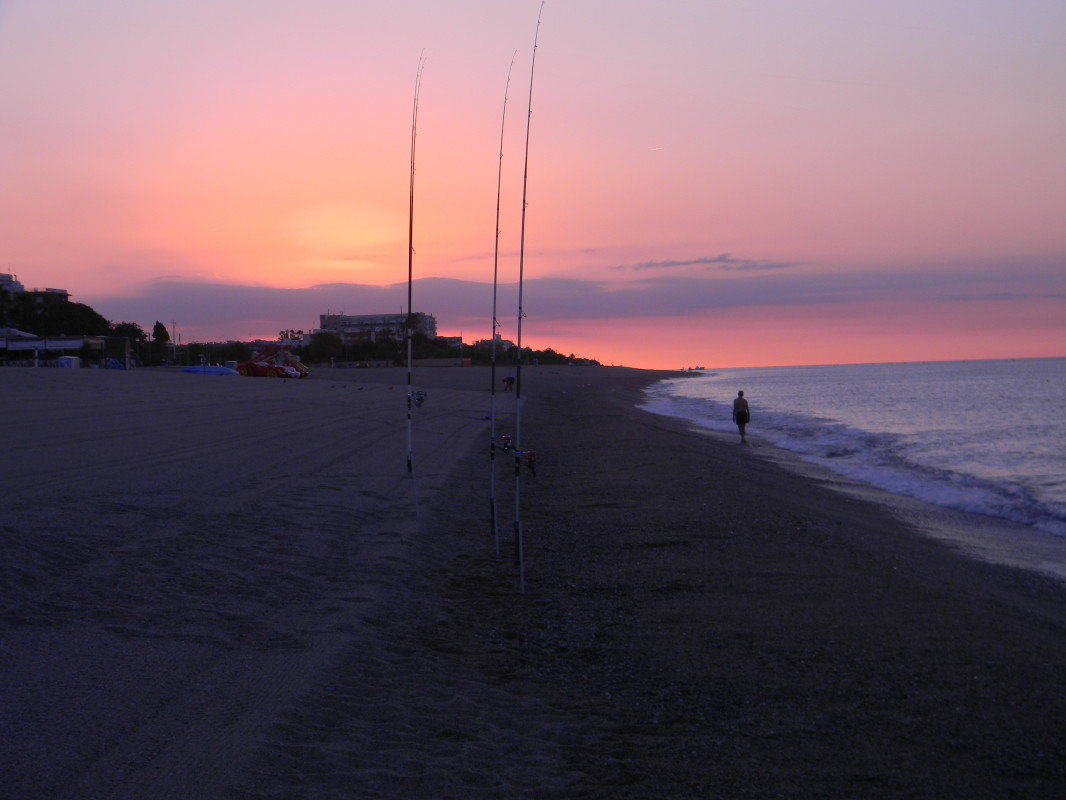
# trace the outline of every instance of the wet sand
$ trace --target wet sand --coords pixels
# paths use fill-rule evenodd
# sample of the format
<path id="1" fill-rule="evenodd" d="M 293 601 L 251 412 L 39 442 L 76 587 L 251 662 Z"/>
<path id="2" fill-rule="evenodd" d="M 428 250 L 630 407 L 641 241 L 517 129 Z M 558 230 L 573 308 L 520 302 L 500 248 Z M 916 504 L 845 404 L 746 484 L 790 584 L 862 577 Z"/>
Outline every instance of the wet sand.
<path id="1" fill-rule="evenodd" d="M 907 527 L 882 506 L 832 490 L 735 444 L 693 434 L 682 423 L 634 408 L 653 373 L 611 368 L 531 368 L 523 372 L 523 444 L 538 453 L 538 476 L 522 479 L 527 592 L 518 595 L 511 555 L 512 484 L 510 462 L 499 462 L 503 555 L 496 555 L 488 522 L 487 369 L 419 370 L 415 381 L 430 397 L 415 413 L 415 483 L 405 473 L 405 376 L 401 370 L 320 371 L 308 382 L 205 377 L 156 372 L 0 370 L 0 390 L 15 413 L 5 446 L 5 489 L 0 534 L 6 564 L 0 582 L 0 798 L 425 798 L 1060 797 L 1066 782 L 1065 620 L 1062 585 L 1036 573 L 973 561 Z M 514 399 L 500 393 L 499 432 L 510 430 Z"/>

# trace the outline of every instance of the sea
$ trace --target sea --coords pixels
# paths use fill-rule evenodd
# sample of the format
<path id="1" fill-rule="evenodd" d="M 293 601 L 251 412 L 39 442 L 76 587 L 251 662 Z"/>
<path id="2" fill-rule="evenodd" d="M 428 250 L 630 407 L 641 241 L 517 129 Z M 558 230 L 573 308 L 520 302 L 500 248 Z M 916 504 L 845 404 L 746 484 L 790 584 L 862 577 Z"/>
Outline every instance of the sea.
<path id="1" fill-rule="evenodd" d="M 742 389 L 752 412 L 746 435 L 754 445 L 768 443 L 859 483 L 949 509 L 992 518 L 1066 538 L 1066 358 L 1029 359 L 721 369 L 702 369 L 649 386 L 643 408 L 739 437 L 731 417 L 732 401 Z"/>

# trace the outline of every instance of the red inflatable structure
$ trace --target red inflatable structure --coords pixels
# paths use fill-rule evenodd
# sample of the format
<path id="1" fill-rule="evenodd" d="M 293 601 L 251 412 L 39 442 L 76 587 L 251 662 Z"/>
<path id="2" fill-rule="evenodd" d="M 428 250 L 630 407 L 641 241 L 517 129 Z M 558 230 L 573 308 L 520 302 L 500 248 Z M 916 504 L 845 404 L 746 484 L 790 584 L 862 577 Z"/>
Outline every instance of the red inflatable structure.
<path id="1" fill-rule="evenodd" d="M 303 364 L 287 349 L 280 345 L 269 345 L 260 352 L 254 355 L 251 359 L 238 363 L 236 368 L 238 373 L 242 376 L 264 377 L 307 378 L 311 371 Z"/>

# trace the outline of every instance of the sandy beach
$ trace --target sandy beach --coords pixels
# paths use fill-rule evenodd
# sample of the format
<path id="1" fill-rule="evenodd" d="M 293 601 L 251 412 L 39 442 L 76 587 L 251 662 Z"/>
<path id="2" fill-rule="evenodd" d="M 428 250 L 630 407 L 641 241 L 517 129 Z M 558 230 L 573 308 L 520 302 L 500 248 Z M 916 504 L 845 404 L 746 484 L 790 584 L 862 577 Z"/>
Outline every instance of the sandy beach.
<path id="1" fill-rule="evenodd" d="M 537 367 L 523 371 L 523 445 L 538 452 L 537 476 L 522 481 L 527 592 L 518 594 L 511 547 L 512 481 L 508 461 L 498 463 L 504 552 L 497 556 L 488 524 L 488 369 L 420 369 L 414 382 L 429 394 L 414 423 L 415 479 L 407 475 L 403 370 L 321 370 L 306 381 L 189 376 L 167 371 L 0 369 L 0 393 L 9 409 L 0 526 L 0 800 L 63 798 L 834 798 L 1059 798 L 1066 792 L 1066 589 L 1048 575 L 974 560 L 911 528 L 884 506 L 836 490 L 729 440 L 694 434 L 683 422 L 638 410 L 641 389 L 660 374 L 620 368 Z M 512 430 L 514 397 L 499 394 L 499 433 Z"/>

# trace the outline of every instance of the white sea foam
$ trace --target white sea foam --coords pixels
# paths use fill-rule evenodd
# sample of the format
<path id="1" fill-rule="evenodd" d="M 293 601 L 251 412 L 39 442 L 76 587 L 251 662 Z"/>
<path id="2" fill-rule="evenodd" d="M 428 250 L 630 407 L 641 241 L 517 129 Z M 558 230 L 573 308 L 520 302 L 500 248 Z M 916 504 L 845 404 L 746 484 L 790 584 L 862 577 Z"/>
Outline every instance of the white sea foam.
<path id="1" fill-rule="evenodd" d="M 997 517 L 1066 536 L 1066 359 L 1026 360 L 719 370 L 685 378 L 667 380 L 649 388 L 644 408 L 652 412 L 683 418 L 709 429 L 737 433 L 731 419 L 731 401 L 742 388 L 753 409 L 749 433 L 855 480 L 944 507 Z"/>

